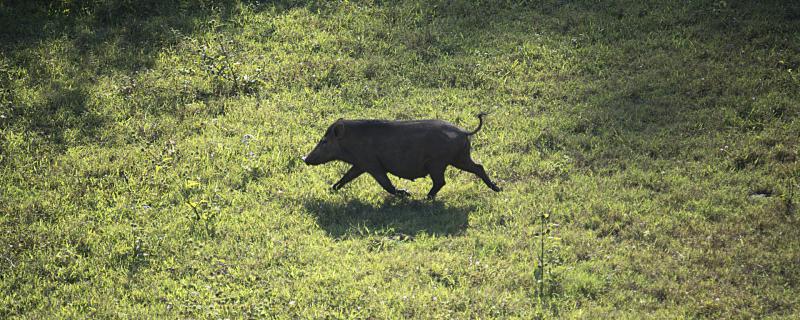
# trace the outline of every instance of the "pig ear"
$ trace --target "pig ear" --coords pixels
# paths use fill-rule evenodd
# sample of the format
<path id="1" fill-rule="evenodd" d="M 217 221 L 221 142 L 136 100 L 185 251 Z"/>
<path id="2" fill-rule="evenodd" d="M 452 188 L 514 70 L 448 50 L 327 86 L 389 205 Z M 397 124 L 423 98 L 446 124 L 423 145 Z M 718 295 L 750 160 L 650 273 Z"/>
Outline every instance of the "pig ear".
<path id="1" fill-rule="evenodd" d="M 345 126 L 341 123 L 338 123 L 334 125 L 333 129 L 334 137 L 336 137 L 338 139 L 342 138 L 344 134 L 345 130 Z"/>

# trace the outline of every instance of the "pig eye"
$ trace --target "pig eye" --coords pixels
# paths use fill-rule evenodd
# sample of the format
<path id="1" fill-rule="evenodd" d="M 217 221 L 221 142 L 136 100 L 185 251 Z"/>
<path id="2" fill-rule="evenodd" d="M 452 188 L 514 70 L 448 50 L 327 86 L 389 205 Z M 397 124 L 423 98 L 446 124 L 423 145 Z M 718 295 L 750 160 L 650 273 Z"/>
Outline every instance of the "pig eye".
<path id="1" fill-rule="evenodd" d="M 326 144 L 327 143 L 327 139 L 323 139 L 321 142 L 321 144 Z"/>

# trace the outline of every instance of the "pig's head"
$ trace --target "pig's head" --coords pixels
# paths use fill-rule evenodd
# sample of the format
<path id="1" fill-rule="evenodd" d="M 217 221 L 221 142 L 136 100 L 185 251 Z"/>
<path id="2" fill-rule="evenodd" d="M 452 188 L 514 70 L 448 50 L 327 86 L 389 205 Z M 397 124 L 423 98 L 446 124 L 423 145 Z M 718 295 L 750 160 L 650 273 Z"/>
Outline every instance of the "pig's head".
<path id="1" fill-rule="evenodd" d="M 345 128 L 341 118 L 329 127 L 323 137 L 309 154 L 302 158 L 307 165 L 320 165 L 335 160 L 342 159 L 343 151 L 340 144 L 344 134 Z"/>

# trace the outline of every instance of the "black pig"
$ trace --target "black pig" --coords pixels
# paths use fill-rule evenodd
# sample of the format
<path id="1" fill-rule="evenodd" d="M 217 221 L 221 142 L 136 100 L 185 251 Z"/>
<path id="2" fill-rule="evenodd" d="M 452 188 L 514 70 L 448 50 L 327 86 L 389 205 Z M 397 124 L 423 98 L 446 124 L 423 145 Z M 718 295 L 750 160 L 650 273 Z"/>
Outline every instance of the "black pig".
<path id="1" fill-rule="evenodd" d="M 497 192 L 502 191 L 487 175 L 482 165 L 475 163 L 470 156 L 470 137 L 481 129 L 485 113 L 479 113 L 479 126 L 474 131 L 468 132 L 448 122 L 437 120 L 396 121 L 378 120 L 349 120 L 339 119 L 328 128 L 321 140 L 304 160 L 307 165 L 317 165 L 337 160 L 353 165 L 339 181 L 331 186 L 336 191 L 365 172 L 369 174 L 390 194 L 401 196 L 410 195 L 406 190 L 396 189 L 387 177 L 387 173 L 410 180 L 430 175 L 433 185 L 428 194 L 428 199 L 433 199 L 445 183 L 444 173 L 448 165 L 473 173 L 482 179 L 487 186 Z"/>

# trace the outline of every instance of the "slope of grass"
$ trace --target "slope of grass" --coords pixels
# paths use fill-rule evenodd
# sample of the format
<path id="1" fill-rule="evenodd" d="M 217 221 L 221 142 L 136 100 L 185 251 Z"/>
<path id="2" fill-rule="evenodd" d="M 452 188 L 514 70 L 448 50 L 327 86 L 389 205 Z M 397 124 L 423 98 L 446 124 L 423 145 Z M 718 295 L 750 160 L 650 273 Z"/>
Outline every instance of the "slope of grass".
<path id="1" fill-rule="evenodd" d="M 83 2 L 0 2 L 0 318 L 136 317 L 245 318 L 538 318 L 542 317 L 635 318 L 792 318 L 800 316 L 800 223 L 798 216 L 800 109 L 800 6 L 789 2 L 701 1 L 696 2 L 580 1 L 491 2 L 479 1 L 348 1 L 334 2 L 142 1 L 112 0 Z M 307 168 L 301 160 L 335 118 L 443 119 L 472 129 L 477 111 L 492 112 L 484 129 L 473 140 L 473 154 L 505 190 L 496 195 L 473 175 L 450 169 L 446 184 L 435 203 L 422 200 L 431 182 L 392 180 L 415 195 L 410 200 L 389 197 L 366 175 L 335 194 L 327 189 L 347 168 L 343 163 Z"/>

